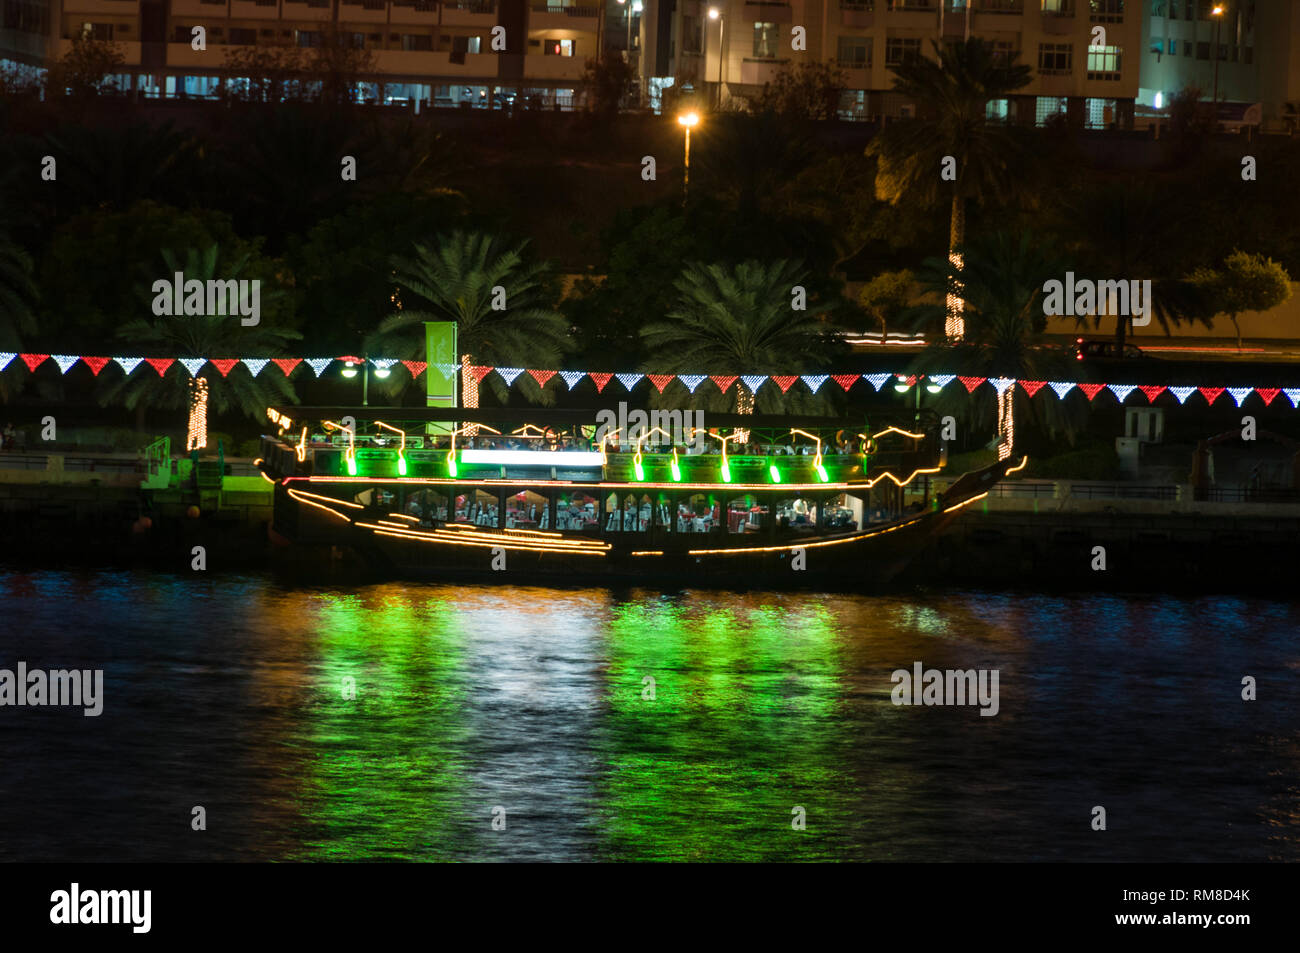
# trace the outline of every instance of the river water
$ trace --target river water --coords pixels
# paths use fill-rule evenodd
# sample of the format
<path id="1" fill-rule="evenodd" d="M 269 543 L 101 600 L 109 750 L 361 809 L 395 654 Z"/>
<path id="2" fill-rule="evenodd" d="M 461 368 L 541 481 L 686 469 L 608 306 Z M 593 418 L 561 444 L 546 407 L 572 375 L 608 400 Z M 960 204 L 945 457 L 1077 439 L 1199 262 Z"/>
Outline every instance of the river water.
<path id="1" fill-rule="evenodd" d="M 1153 860 L 1300 860 L 1300 605 L 1259 599 L 1073 596 L 965 591 L 878 596 L 400 585 L 346 589 L 290 587 L 266 576 L 0 570 L 0 667 L 104 669 L 104 713 L 86 718 L 79 708 L 0 707 L 0 860 Z M 892 671 L 926 668 L 997 670 L 998 713 L 982 717 L 978 706 L 894 706 Z M 1241 699 L 1243 676 L 1257 679 L 1257 701 Z M 206 830 L 192 830 L 194 807 L 205 809 Z M 1106 830 L 1093 830 L 1095 806 L 1105 808 Z"/>

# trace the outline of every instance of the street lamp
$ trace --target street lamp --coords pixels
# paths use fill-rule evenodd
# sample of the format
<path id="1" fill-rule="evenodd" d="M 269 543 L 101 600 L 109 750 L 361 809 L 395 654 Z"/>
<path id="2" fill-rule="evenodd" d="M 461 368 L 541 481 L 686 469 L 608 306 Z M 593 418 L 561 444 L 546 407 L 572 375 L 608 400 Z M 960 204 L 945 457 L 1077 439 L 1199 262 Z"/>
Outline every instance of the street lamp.
<path id="1" fill-rule="evenodd" d="M 370 374 L 370 360 L 367 354 L 361 360 L 363 379 L 363 406 L 368 406 L 368 385 Z M 341 372 L 342 376 L 349 379 L 357 377 L 358 372 L 357 363 L 352 360 L 347 360 Z M 385 379 L 392 373 L 388 367 L 375 367 L 374 376 L 379 379 Z"/>
<path id="2" fill-rule="evenodd" d="M 699 114 L 693 111 L 678 116 L 678 123 L 685 128 L 684 175 L 683 184 L 683 206 L 686 205 L 688 195 L 689 177 L 690 135 L 692 128 L 698 124 L 700 119 Z"/>
<path id="3" fill-rule="evenodd" d="M 709 7 L 708 16 L 710 20 L 718 20 L 720 29 L 719 36 L 719 73 L 717 103 L 717 108 L 721 109 L 725 58 L 725 15 L 716 7 Z"/>
<path id="4" fill-rule="evenodd" d="M 1225 7 L 1221 4 L 1213 7 L 1212 14 L 1215 18 L 1214 51 L 1214 100 L 1217 126 L 1218 77 L 1220 52 L 1220 31 Z"/>
<path id="5" fill-rule="evenodd" d="M 626 22 L 626 39 L 625 48 L 627 61 L 630 63 L 630 59 L 631 45 L 630 40 L 632 9 L 628 4 L 628 0 L 617 0 L 620 6 L 623 6 L 627 12 L 625 16 Z"/>

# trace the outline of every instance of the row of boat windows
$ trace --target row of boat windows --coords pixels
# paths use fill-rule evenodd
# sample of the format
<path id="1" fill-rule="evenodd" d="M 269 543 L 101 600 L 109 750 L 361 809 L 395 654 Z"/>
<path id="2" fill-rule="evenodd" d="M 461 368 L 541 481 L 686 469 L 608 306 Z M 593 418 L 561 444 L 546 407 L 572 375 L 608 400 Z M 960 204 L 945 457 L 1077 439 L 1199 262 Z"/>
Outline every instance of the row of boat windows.
<path id="1" fill-rule="evenodd" d="M 701 493 L 675 499 L 663 492 L 611 492 L 605 496 L 603 511 L 598 497 L 581 491 L 558 491 L 554 511 L 554 526 L 546 495 L 528 490 L 504 497 L 480 489 L 453 496 L 427 489 L 407 493 L 404 504 L 394 491 L 373 487 L 357 494 L 354 501 L 366 506 L 393 511 L 400 505 L 404 513 L 419 520 L 421 524 L 454 523 L 522 529 L 621 532 L 645 532 L 655 528 L 681 533 L 708 533 L 716 531 L 737 534 L 765 532 L 773 528 L 795 532 L 832 529 L 852 530 L 858 527 L 863 504 L 845 493 L 822 499 L 820 511 L 816 500 L 801 495 L 777 500 L 756 498 L 750 495 L 728 498 L 723 494 Z"/>

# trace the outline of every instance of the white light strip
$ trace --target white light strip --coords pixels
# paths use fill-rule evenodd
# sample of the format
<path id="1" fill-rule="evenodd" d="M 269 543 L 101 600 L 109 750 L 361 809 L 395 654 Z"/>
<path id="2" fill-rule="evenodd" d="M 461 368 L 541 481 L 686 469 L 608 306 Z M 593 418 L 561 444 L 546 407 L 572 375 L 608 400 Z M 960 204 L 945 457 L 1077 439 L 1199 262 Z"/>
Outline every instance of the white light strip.
<path id="1" fill-rule="evenodd" d="M 601 467 L 604 461 L 600 452 L 565 451 L 489 450 L 467 449 L 460 452 L 460 462 L 467 464 L 479 464 L 536 467 Z"/>

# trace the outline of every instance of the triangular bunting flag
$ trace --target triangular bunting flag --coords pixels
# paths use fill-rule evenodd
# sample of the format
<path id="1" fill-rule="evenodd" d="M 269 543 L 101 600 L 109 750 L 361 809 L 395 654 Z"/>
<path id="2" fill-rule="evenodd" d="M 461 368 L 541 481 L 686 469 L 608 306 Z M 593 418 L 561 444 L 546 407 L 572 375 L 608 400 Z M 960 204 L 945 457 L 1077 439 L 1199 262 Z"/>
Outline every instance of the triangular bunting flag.
<path id="1" fill-rule="evenodd" d="M 844 374 L 840 375 L 833 375 L 832 378 L 845 392 L 849 391 L 853 385 L 859 378 L 859 374 Z"/>
<path id="2" fill-rule="evenodd" d="M 1115 395 L 1121 404 L 1130 393 L 1137 389 L 1137 385 L 1126 385 L 1111 384 L 1107 386 Z"/>
<path id="3" fill-rule="evenodd" d="M 227 376 L 230 370 L 238 363 L 238 359 L 211 359 L 210 363 L 219 370 L 223 378 Z M 197 368 L 191 371 L 192 375 L 196 374 Z M 200 363 L 199 367 L 203 366 Z"/>
<path id="4" fill-rule="evenodd" d="M 963 376 L 958 378 L 967 389 L 969 393 L 973 393 L 974 389 L 984 383 L 987 378 L 981 377 L 973 377 Z"/>
<path id="5" fill-rule="evenodd" d="M 1167 388 L 1163 385 L 1143 385 L 1138 388 L 1146 395 L 1149 403 L 1154 403 L 1155 399 Z"/>
<path id="6" fill-rule="evenodd" d="M 315 359 L 305 359 L 307 364 L 312 368 L 317 378 L 319 378 L 323 372 L 334 359 L 332 358 L 317 358 Z"/>
<path id="7" fill-rule="evenodd" d="M 780 387 L 782 393 L 786 393 L 796 380 L 798 380 L 798 376 L 774 376 L 770 379 Z"/>
<path id="8" fill-rule="evenodd" d="M 1237 406 L 1240 407 L 1243 400 L 1252 392 L 1253 388 L 1249 387 L 1234 387 L 1227 388 L 1227 392 L 1232 396 Z"/>
<path id="9" fill-rule="evenodd" d="M 1256 388 L 1256 391 L 1264 401 L 1268 407 L 1280 392 L 1280 388 Z"/>
<path id="10" fill-rule="evenodd" d="M 1021 380 L 1019 382 L 1021 386 L 1031 398 L 1047 384 L 1043 381 L 1029 381 Z"/>
<path id="11" fill-rule="evenodd" d="M 179 359 L 182 364 L 189 372 L 192 377 L 197 377 L 197 373 L 208 360 L 200 358 L 192 358 L 190 359 Z"/>
<path id="12" fill-rule="evenodd" d="M 51 356 L 47 354 L 20 354 L 19 356 L 28 367 L 30 372 L 34 372 L 36 368 Z"/>
<path id="13" fill-rule="evenodd" d="M 955 379 L 955 375 L 946 374 L 940 375 L 925 375 L 928 381 L 938 387 L 942 388 Z"/>
<path id="14" fill-rule="evenodd" d="M 613 377 L 612 373 L 597 373 L 593 372 L 589 375 L 596 384 L 598 393 L 602 393 L 604 388 Z"/>
<path id="15" fill-rule="evenodd" d="M 125 358 L 120 357 L 112 359 L 120 365 L 128 376 L 143 362 L 143 358 Z"/>
<path id="16" fill-rule="evenodd" d="M 1210 387 L 1201 387 L 1197 388 L 1207 401 L 1207 403 L 1212 405 L 1225 390 L 1225 388 L 1221 387 L 1214 388 Z"/>
<path id="17" fill-rule="evenodd" d="M 175 359 L 167 358 L 153 358 L 145 360 L 152 367 L 153 367 L 160 377 L 163 377 L 172 364 L 175 363 Z"/>
<path id="18" fill-rule="evenodd" d="M 78 355 L 50 355 L 60 368 L 61 374 L 66 374 L 69 369 L 80 359 Z"/>
<path id="19" fill-rule="evenodd" d="M 471 366 L 470 370 L 472 375 L 476 381 L 481 382 L 494 368 L 490 366 Z"/>
<path id="20" fill-rule="evenodd" d="M 1096 383 L 1078 383 L 1076 386 L 1084 393 L 1091 402 L 1095 397 L 1107 385 Z"/>
<path id="21" fill-rule="evenodd" d="M 1049 382 L 1049 386 L 1056 394 L 1062 400 L 1068 392 L 1075 387 L 1074 382 Z"/>
<path id="22" fill-rule="evenodd" d="M 507 385 L 512 385 L 515 379 L 524 372 L 524 368 L 506 367 L 497 367 L 495 371 L 506 381 Z"/>
<path id="23" fill-rule="evenodd" d="M 450 379 L 454 377 L 460 369 L 460 365 L 453 363 L 435 363 L 433 366 L 440 374 L 444 379 Z"/>
<path id="24" fill-rule="evenodd" d="M 82 361 L 90 367 L 95 377 L 111 359 L 107 357 L 101 357 L 83 356 Z"/>
<path id="25" fill-rule="evenodd" d="M 710 378 L 718 387 L 721 392 L 725 394 L 729 390 L 732 385 L 738 378 L 734 375 L 711 375 Z"/>
<path id="26" fill-rule="evenodd" d="M 385 370 L 390 368 L 399 362 L 398 359 L 376 358 L 372 358 L 371 362 L 378 370 Z"/>
<path id="27" fill-rule="evenodd" d="M 8 365 L 17 355 L 15 352 L 0 352 L 0 371 L 3 371 Z"/>
<path id="28" fill-rule="evenodd" d="M 878 392 L 885 382 L 890 379 L 893 375 L 889 374 L 863 374 L 862 377 L 872 384 L 873 388 Z"/>
<path id="29" fill-rule="evenodd" d="M 767 379 L 767 375 L 742 375 L 740 378 L 751 394 L 756 394 L 757 390 Z"/>
<path id="30" fill-rule="evenodd" d="M 302 362 L 302 358 L 282 358 L 278 359 L 273 359 L 273 363 L 282 370 L 283 374 L 287 377 L 291 374 L 298 364 Z"/>
<path id="31" fill-rule="evenodd" d="M 830 376 L 829 375 L 802 375 L 801 379 L 814 395 L 819 389 Z"/>
<path id="32" fill-rule="evenodd" d="M 1180 404 L 1184 403 L 1187 397 L 1197 389 L 1190 386 L 1171 386 L 1167 388 L 1178 400 Z"/>
<path id="33" fill-rule="evenodd" d="M 405 367 L 414 379 L 418 378 L 427 369 L 427 363 L 423 361 L 409 360 L 402 360 L 400 363 Z"/>
<path id="34" fill-rule="evenodd" d="M 1294 408 L 1300 408 L 1300 388 L 1286 388 L 1282 391 L 1292 403 Z"/>
<path id="35" fill-rule="evenodd" d="M 349 356 L 339 356 L 337 360 L 359 364 L 363 363 L 362 358 L 360 357 L 348 355 Z"/>
<path id="36" fill-rule="evenodd" d="M 241 360 L 254 378 L 266 367 L 270 360 L 261 358 L 256 359 L 245 358 Z"/>
<path id="37" fill-rule="evenodd" d="M 530 369 L 528 372 L 534 379 L 540 387 L 544 387 L 549 380 L 555 376 L 557 372 L 553 370 L 538 370 Z"/>
<path id="38" fill-rule="evenodd" d="M 1007 390 L 1015 384 L 1015 379 L 1007 378 L 991 378 L 989 382 L 993 385 L 999 397 Z"/>
<path id="39" fill-rule="evenodd" d="M 682 375 L 678 374 L 678 380 L 686 386 L 689 392 L 693 394 L 696 388 L 706 379 L 706 375 Z"/>
<path id="40" fill-rule="evenodd" d="M 578 371 L 561 371 L 560 376 L 565 382 L 567 387 L 571 390 L 577 382 L 579 382 L 586 374 L 586 372 Z"/>
<path id="41" fill-rule="evenodd" d="M 658 392 L 662 394 L 664 387 L 674 379 L 675 375 L 669 374 L 665 375 L 661 374 L 652 374 L 647 376 L 648 378 L 656 388 Z"/>
<path id="42" fill-rule="evenodd" d="M 623 385 L 628 392 L 631 392 L 634 387 L 641 379 L 644 375 L 639 373 L 635 374 L 627 373 L 621 373 L 616 375 L 617 378 Z"/>

